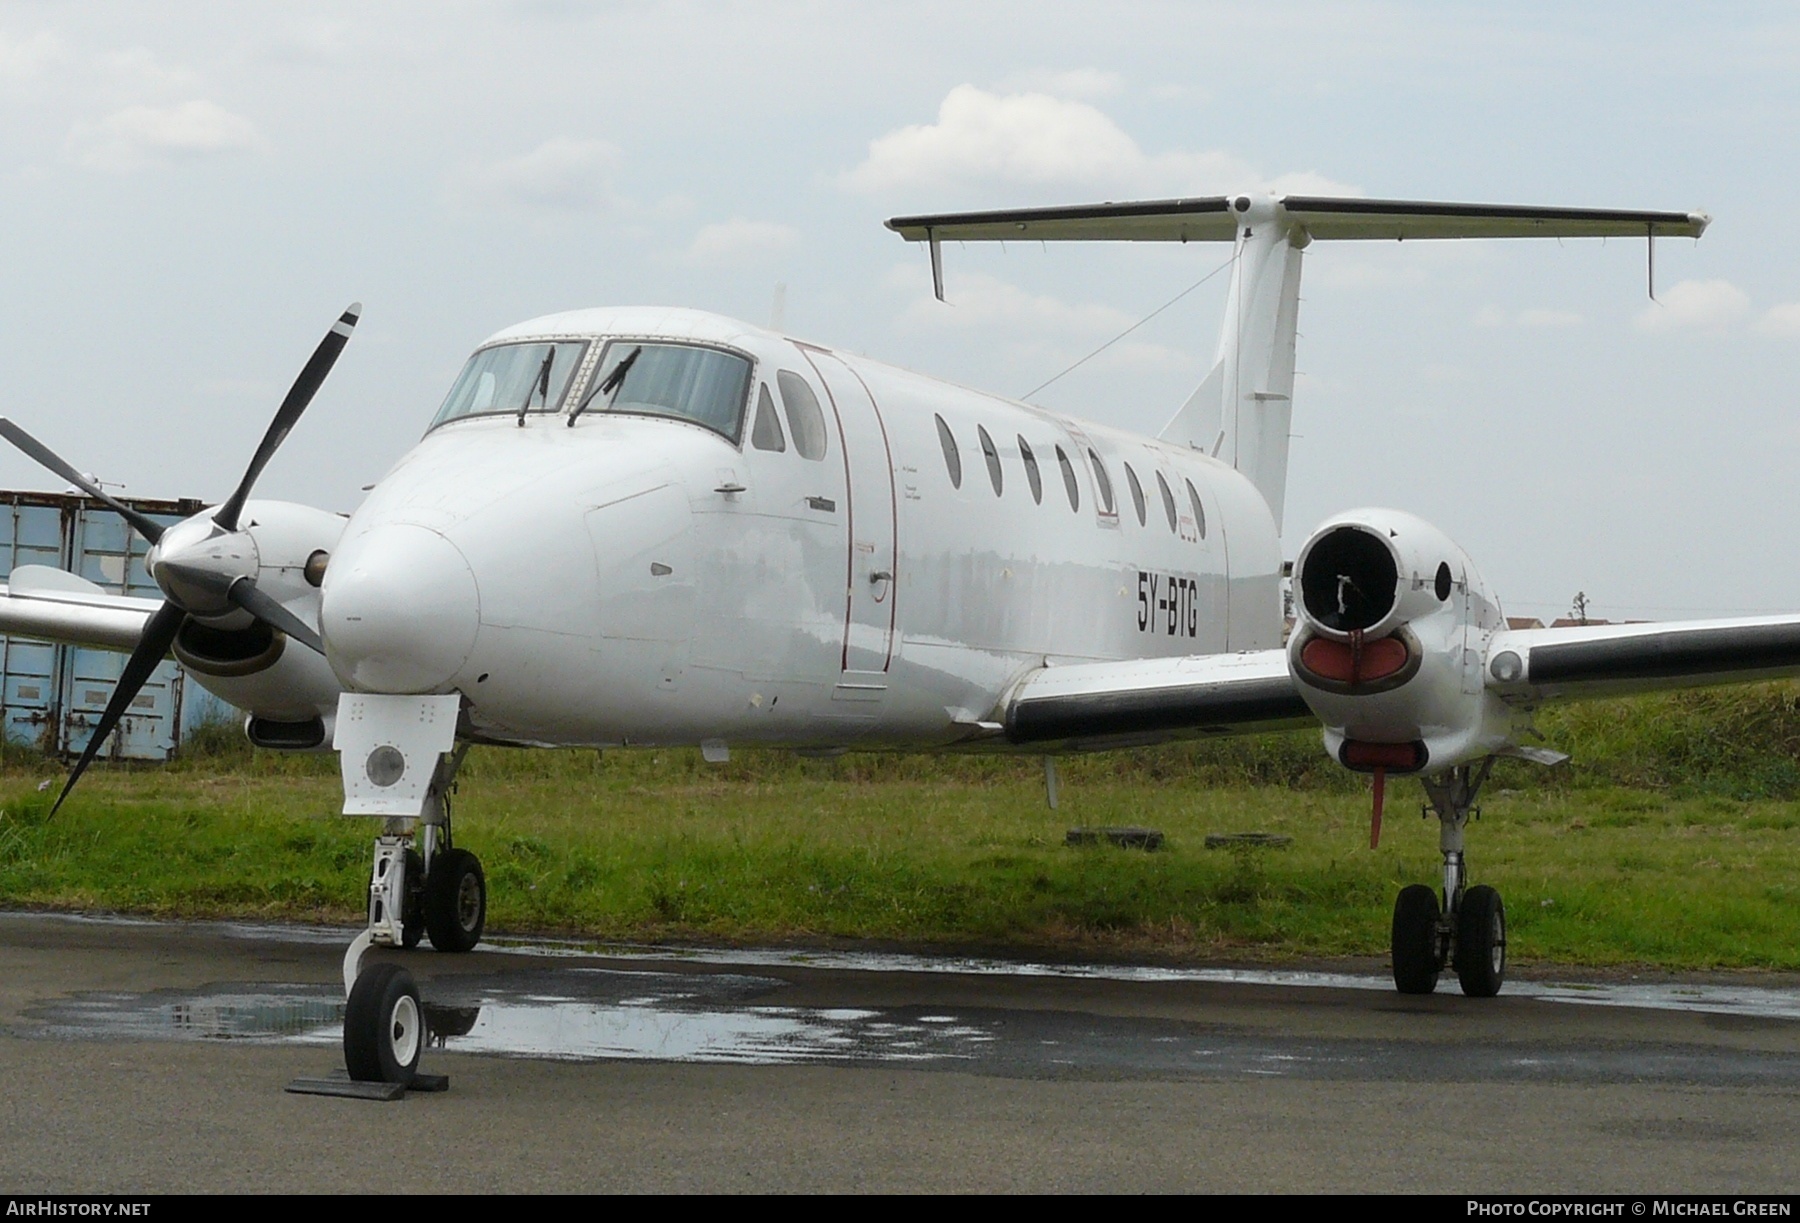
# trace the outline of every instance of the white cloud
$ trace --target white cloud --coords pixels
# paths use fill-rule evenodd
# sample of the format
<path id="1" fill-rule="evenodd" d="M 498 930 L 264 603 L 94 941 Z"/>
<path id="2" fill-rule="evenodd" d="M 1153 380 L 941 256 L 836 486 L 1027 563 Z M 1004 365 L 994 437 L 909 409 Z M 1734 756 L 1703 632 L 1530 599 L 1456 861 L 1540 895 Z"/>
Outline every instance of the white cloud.
<path id="1" fill-rule="evenodd" d="M 52 32 L 44 31 L 27 38 L 16 38 L 0 33 L 0 83 L 25 82 L 35 79 L 42 69 L 65 58 L 65 49 L 60 39 Z"/>
<path id="2" fill-rule="evenodd" d="M 1637 326 L 1645 331 L 1662 332 L 1683 329 L 1718 329 L 1738 321 L 1750 312 L 1748 295 L 1724 278 L 1707 280 L 1684 280 L 1662 291 L 1659 301 L 1650 303 L 1637 317 Z"/>
<path id="3" fill-rule="evenodd" d="M 999 91 L 1006 93 L 1038 92 L 1066 98 L 1090 99 L 1116 94 L 1122 90 L 1124 83 L 1120 74 L 1092 68 L 1081 68 L 1067 71 L 1033 70 L 1011 74 L 996 85 Z"/>
<path id="4" fill-rule="evenodd" d="M 870 193 L 912 188 L 1031 187 L 1089 187 L 1117 198 L 1124 193 L 1220 191 L 1251 186 L 1325 194 L 1355 194 L 1355 190 L 1310 173 L 1268 177 L 1231 154 L 1217 151 L 1148 154 L 1106 114 L 1088 103 L 1037 92 L 998 94 L 967 84 L 955 87 L 944 97 L 935 123 L 908 126 L 872 140 L 866 160 L 839 178 L 844 187 Z"/>
<path id="5" fill-rule="evenodd" d="M 931 295 L 929 278 L 911 264 L 895 266 L 887 281 L 914 294 L 900 319 L 905 326 L 921 329 L 966 331 L 985 328 L 1003 329 L 1009 332 L 1079 338 L 1102 339 L 1128 328 L 1136 319 L 1122 311 L 1099 303 L 1068 303 L 1052 295 L 1035 293 L 978 271 L 956 274 L 947 286 L 947 303 L 940 303 Z"/>
<path id="6" fill-rule="evenodd" d="M 100 73 L 116 87 L 124 91 L 168 95 L 195 91 L 200 85 L 199 78 L 190 70 L 177 66 L 164 66 L 150 49 L 141 46 L 101 52 L 95 56 L 94 62 Z"/>
<path id="7" fill-rule="evenodd" d="M 1544 328 L 1566 328 L 1579 326 L 1585 322 L 1584 317 L 1577 312 L 1550 308 L 1529 308 L 1519 311 L 1517 321 L 1520 326 Z"/>
<path id="8" fill-rule="evenodd" d="M 1481 308 L 1475 315 L 1475 325 L 1482 327 L 1515 326 L 1541 328 L 1567 328 L 1581 325 L 1586 321 L 1581 314 L 1571 311 L 1546 308 L 1527 308 L 1514 313 L 1490 305 Z"/>
<path id="9" fill-rule="evenodd" d="M 611 180 L 620 160 L 619 149 L 605 141 L 555 137 L 525 155 L 466 169 L 460 183 L 464 194 L 481 202 L 571 211 L 597 211 L 617 203 Z"/>
<path id="10" fill-rule="evenodd" d="M 76 123 L 65 142 L 65 151 L 74 161 L 89 168 L 120 173 L 129 172 L 165 160 L 267 150 L 268 144 L 250 121 L 206 100 L 196 99 L 166 107 L 132 106 L 118 111 L 95 123 Z"/>
<path id="11" fill-rule="evenodd" d="M 699 230 L 685 251 L 685 258 L 690 262 L 704 266 L 718 266 L 749 263 L 780 255 L 795 247 L 799 241 L 798 231 L 786 225 L 740 218 L 706 225 Z"/>
<path id="12" fill-rule="evenodd" d="M 1782 338 L 1800 338 L 1800 301 L 1773 305 L 1756 321 L 1755 330 L 1760 334 Z"/>

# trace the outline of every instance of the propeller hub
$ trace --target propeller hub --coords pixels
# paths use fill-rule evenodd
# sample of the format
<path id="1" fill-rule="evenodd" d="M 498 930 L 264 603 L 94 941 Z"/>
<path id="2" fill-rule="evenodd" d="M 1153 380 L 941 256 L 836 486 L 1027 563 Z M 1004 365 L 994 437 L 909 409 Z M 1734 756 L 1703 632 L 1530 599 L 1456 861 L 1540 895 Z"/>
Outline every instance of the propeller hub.
<path id="1" fill-rule="evenodd" d="M 259 552 L 249 531 L 223 531 L 210 516 L 198 515 L 167 529 L 146 556 L 146 569 L 170 601 L 192 615 L 204 617 L 222 615 L 236 610 L 228 595 L 233 585 L 243 579 L 254 579 L 260 568 Z"/>

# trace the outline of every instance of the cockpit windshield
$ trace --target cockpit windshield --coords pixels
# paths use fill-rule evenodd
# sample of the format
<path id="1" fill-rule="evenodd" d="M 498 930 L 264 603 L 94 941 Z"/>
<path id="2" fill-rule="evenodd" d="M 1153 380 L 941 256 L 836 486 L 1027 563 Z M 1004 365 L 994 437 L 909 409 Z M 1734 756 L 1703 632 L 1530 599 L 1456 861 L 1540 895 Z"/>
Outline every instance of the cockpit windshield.
<path id="1" fill-rule="evenodd" d="M 735 443 L 739 440 L 752 376 L 752 364 L 744 357 L 718 349 L 689 345 L 645 343 L 620 339 L 607 345 L 583 401 L 575 410 L 580 413 L 609 412 L 665 416 L 688 420 L 716 431 Z M 625 365 L 622 378 L 614 376 Z"/>
<path id="2" fill-rule="evenodd" d="M 585 341 L 504 344 L 481 349 L 470 358 L 433 421 L 432 427 L 460 417 L 484 414 L 558 411 L 588 346 Z"/>

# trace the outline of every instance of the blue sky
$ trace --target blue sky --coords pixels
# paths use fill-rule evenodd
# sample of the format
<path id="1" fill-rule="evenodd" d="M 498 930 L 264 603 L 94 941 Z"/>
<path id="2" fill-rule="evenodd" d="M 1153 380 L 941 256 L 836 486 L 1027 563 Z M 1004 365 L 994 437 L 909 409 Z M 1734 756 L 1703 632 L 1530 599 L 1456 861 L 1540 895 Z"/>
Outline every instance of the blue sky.
<path id="1" fill-rule="evenodd" d="M 1430 518 L 1467 547 L 1513 613 L 1555 615 L 1584 589 L 1596 614 L 1623 617 L 1800 608 L 1800 262 L 1788 222 L 1800 112 L 1800 18 L 1790 6 L 1331 4 L 578 4 L 54 4 L 15 0 L 0 10 L 0 410 L 131 494 L 222 497 L 317 336 L 348 300 L 365 301 L 365 326 L 258 491 L 345 510 L 419 434 L 472 345 L 511 321 L 575 306 L 643 302 L 691 304 L 766 323 L 778 283 L 792 332 L 1009 395 L 1026 391 L 1190 285 L 1226 255 L 1213 247 L 951 249 L 949 307 L 931 303 L 922 255 L 879 227 L 896 212 L 1212 193 L 1272 185 L 1395 197 L 1708 210 L 1717 220 L 1703 241 L 1659 243 L 1660 306 L 1645 301 L 1642 243 L 1318 244 L 1307 257 L 1288 514 L 1290 554 L 1324 515 L 1357 504 L 1395 505 Z M 1215 344 L 1222 276 L 1037 398 L 1071 414 L 1154 432 L 1198 380 Z M 2 455 L 0 487 L 52 487 L 27 461 Z"/>

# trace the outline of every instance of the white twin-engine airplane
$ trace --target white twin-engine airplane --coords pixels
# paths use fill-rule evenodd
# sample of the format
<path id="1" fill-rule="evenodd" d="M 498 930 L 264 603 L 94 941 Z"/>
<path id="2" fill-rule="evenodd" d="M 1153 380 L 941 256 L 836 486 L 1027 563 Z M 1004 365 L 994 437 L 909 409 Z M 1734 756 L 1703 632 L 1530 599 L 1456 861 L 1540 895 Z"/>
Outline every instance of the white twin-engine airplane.
<path id="1" fill-rule="evenodd" d="M 312 397 L 358 320 L 354 306 L 333 327 L 281 407 L 239 487 L 221 504 L 167 529 L 129 509 L 10 421 L 0 432 L 55 473 L 120 511 L 151 543 L 146 564 L 165 600 L 123 599 L 56 569 L 16 568 L 0 601 L 0 631 L 130 652 L 116 693 L 67 782 L 72 788 L 158 662 L 172 652 L 207 689 L 246 712 L 249 738 L 265 748 L 340 751 L 347 813 L 389 817 L 374 853 L 368 927 L 346 955 L 346 1063 L 356 1079 L 411 1082 L 425 1035 L 415 984 L 397 964 L 360 965 L 370 943 L 468 951 L 483 932 L 486 883 L 474 855 L 453 847 L 447 790 L 468 743 L 567 746 L 697 745 L 715 761 L 733 746 L 1056 753 L 1315 725 L 1332 759 L 1375 778 L 1377 829 L 1384 774 L 1418 775 L 1441 825 L 1442 893 L 1418 883 L 1398 894 L 1392 932 L 1393 977 L 1401 992 L 1429 993 L 1448 963 L 1468 995 L 1494 995 L 1506 969 L 1505 911 L 1494 888 L 1466 885 L 1464 824 L 1495 757 L 1556 758 L 1520 742 L 1530 710 L 1542 701 L 1800 673 L 1800 616 L 1512 632 L 1467 554 L 1429 524 L 1400 511 L 1360 508 L 1327 519 L 1299 550 L 1292 571 L 1297 621 L 1284 641 L 1282 527 L 1302 251 L 1314 240 L 1701 235 L 1703 214 L 1240 195 L 1127 204 L 897 218 L 888 227 L 928 246 L 941 298 L 940 242 L 1014 239 L 1232 242 L 1235 255 L 1217 364 L 1158 438 L 1136 436 L 689 309 L 591 309 L 542 317 L 502 330 L 475 351 L 421 440 L 347 517 L 291 503 L 248 500 L 253 482 Z"/>

